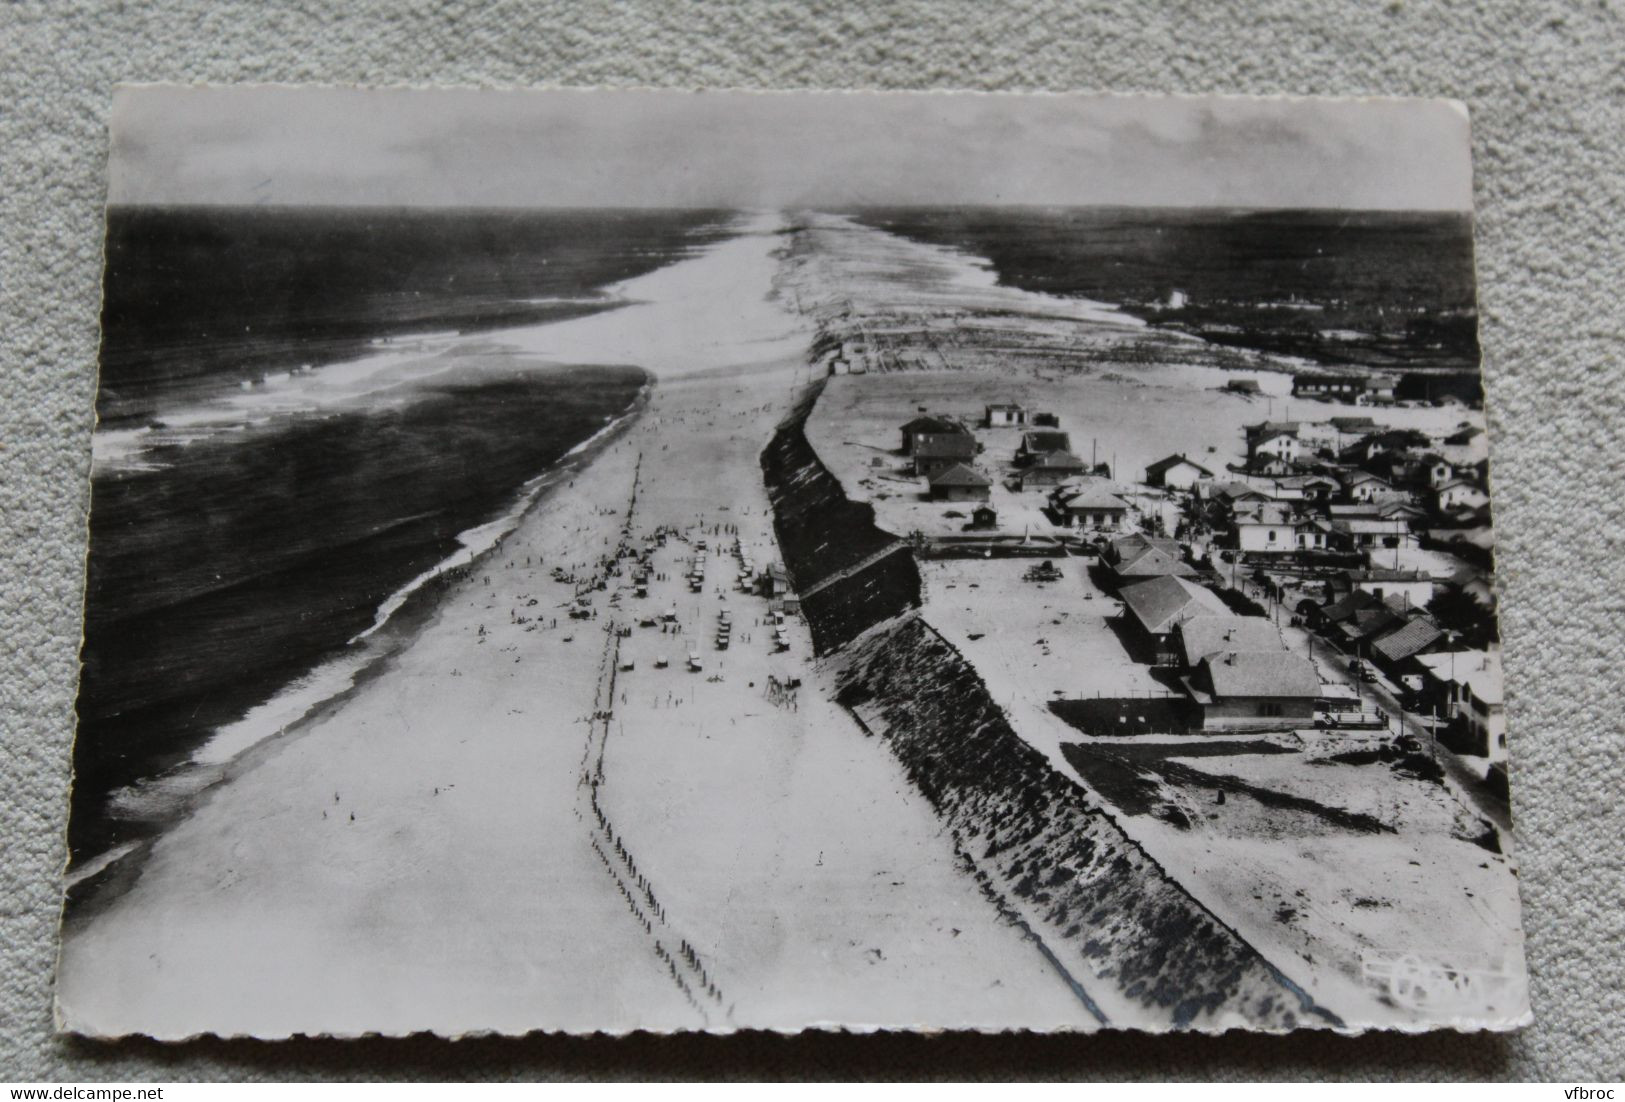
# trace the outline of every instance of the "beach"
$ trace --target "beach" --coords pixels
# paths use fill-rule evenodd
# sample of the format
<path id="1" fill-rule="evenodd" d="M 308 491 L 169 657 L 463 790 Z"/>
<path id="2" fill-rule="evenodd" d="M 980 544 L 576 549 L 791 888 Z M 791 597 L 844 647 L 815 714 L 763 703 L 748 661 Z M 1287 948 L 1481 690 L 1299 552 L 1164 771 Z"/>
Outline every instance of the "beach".
<path id="1" fill-rule="evenodd" d="M 695 595 L 677 580 L 681 553 L 698 540 L 732 536 L 771 562 L 773 534 L 756 457 L 807 372 L 808 324 L 774 292 L 780 266 L 773 221 L 623 286 L 634 306 L 560 323 L 486 336 L 567 363 L 635 363 L 656 377 L 646 408 L 567 482 L 543 496 L 502 542 L 444 595 L 417 635 L 348 694 L 233 760 L 189 817 L 153 841 L 133 885 L 68 924 L 59 974 L 59 1020 L 89 1035 L 350 1035 L 808 1026 L 1056 1027 L 1087 1024 L 1087 1011 L 1018 930 L 1003 921 L 959 868 L 934 816 L 884 748 L 820 693 L 805 629 L 791 624 L 789 652 L 770 650 L 764 600 L 728 591 L 721 551 L 712 551 L 716 582 Z M 669 528 L 668 557 L 646 603 L 675 609 L 688 639 L 659 634 L 598 591 L 592 620 L 568 618 L 574 588 L 551 573 L 588 571 L 624 537 L 638 538 Z M 767 675 L 802 678 L 793 710 L 765 699 Z M 712 651 L 711 626 L 726 606 L 741 640 L 722 653 Z M 635 662 L 606 701 L 604 682 L 620 645 Z M 603 751 L 601 783 L 583 785 L 583 759 L 596 738 Z M 687 639 L 704 640 L 705 673 L 684 669 Z"/>
<path id="2" fill-rule="evenodd" d="M 633 410 L 552 475 L 459 580 L 424 596 L 420 625 L 350 688 L 283 732 L 216 763 L 218 782 L 123 875 L 133 883 L 69 918 L 60 970 L 59 1018 L 88 1035 L 248 1035 L 846 1028 L 1057 1029 L 1406 1024 L 1408 1014 L 1373 979 L 1404 944 L 1473 968 L 1501 985 L 1449 1007 L 1459 1020 L 1502 1027 L 1522 993 L 1521 961 L 1503 953 L 1518 927 L 1511 857 L 1486 850 L 1471 810 L 1420 779 L 1334 757 L 1348 748 L 1283 737 L 1267 757 L 1254 743 L 1227 745 L 1218 782 L 1173 748 L 1085 738 L 1049 709 L 1056 695 L 1160 694 L 1164 687 L 1123 649 L 1115 599 L 1065 555 L 1060 583 L 1036 590 L 1022 560 L 914 560 L 908 541 L 961 534 L 969 512 L 930 502 L 896 459 L 897 426 L 926 411 L 975 420 L 986 404 L 1025 401 L 1058 417 L 1082 456 L 1131 483 L 1158 457 L 1181 448 L 1218 472 L 1241 459 L 1241 426 L 1309 405 L 1289 397 L 1291 360 L 1215 348 L 1102 303 L 1005 287 L 982 259 L 827 215 L 752 215 L 732 238 L 614 288 L 623 308 L 480 336 L 482 345 L 537 363 L 641 368 L 652 380 Z M 1184 826 L 1112 801 L 1127 753 L 1163 768 Z M 823 636 L 743 582 L 785 559 Z M 1040 498 L 1000 484 L 990 498 L 1012 539 L 1047 531 Z M 1393 426 L 1453 428 L 1464 406 L 1383 410 Z M 980 463 L 1007 465 L 1019 434 L 986 431 Z M 1250 396 L 1223 389 L 1239 369 L 1262 384 Z M 1411 928 L 1449 930 L 1457 946 L 1417 940 Z M 1448 923 L 1462 899 L 1474 899 L 1472 923 Z M 1239 793 L 1213 805 L 1210 781 Z"/>

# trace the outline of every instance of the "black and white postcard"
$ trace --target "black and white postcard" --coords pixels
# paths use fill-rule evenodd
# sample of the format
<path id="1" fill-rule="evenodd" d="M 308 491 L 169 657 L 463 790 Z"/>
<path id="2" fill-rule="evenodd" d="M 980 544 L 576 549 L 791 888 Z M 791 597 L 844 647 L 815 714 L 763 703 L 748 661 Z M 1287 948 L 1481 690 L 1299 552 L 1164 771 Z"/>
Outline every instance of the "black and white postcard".
<path id="1" fill-rule="evenodd" d="M 113 101 L 101 360 L 57 1021 L 76 1034 L 149 1037 L 768 1030 L 1503 1030 L 1530 1018 L 1510 817 L 1486 422 L 1476 310 L 1468 114 L 1457 102 L 1043 95 L 125 87 Z"/>

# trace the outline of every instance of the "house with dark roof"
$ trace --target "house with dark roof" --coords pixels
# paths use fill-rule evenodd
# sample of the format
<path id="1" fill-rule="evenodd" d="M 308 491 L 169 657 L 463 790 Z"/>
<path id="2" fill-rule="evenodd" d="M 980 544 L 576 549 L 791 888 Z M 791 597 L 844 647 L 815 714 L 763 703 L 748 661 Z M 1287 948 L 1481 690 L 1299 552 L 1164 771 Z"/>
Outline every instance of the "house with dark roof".
<path id="1" fill-rule="evenodd" d="M 1281 729 L 1307 725 L 1313 722 L 1316 702 L 1322 691 L 1320 678 L 1310 660 L 1302 656 L 1281 649 L 1252 651 L 1222 650 L 1203 657 L 1193 671 L 1180 679 L 1196 708 L 1200 711 L 1202 729 L 1210 731 Z"/>
<path id="2" fill-rule="evenodd" d="M 1271 499 L 1279 501 L 1296 501 L 1326 503 L 1341 488 L 1336 481 L 1324 475 L 1294 473 L 1288 475 L 1273 477 L 1268 480 L 1266 493 Z"/>
<path id="3" fill-rule="evenodd" d="M 901 447 L 903 454 L 912 456 L 917 454 L 916 450 L 921 443 L 948 436 L 962 436 L 974 440 L 968 429 L 956 419 L 940 415 L 915 417 L 901 426 L 902 443 Z"/>
<path id="4" fill-rule="evenodd" d="M 1415 616 L 1402 625 L 1371 640 L 1368 646 L 1368 656 L 1388 672 L 1397 677 L 1405 660 L 1437 648 L 1446 638 L 1444 632 L 1426 616 Z"/>
<path id="5" fill-rule="evenodd" d="M 1190 576 L 1195 574 L 1194 568 L 1184 561 L 1181 545 L 1175 540 L 1150 536 L 1142 533 L 1134 533 L 1114 539 L 1105 550 L 1102 557 L 1113 579 L 1123 584 L 1142 579 L 1167 575 Z"/>
<path id="6" fill-rule="evenodd" d="M 1240 473 L 1250 477 L 1262 479 L 1284 477 L 1302 473 L 1301 461 L 1274 454 L 1260 453 L 1248 459 L 1240 469 Z"/>
<path id="7" fill-rule="evenodd" d="M 1261 616 L 1219 615 L 1198 615 L 1179 623 L 1173 630 L 1173 641 L 1182 669 L 1193 672 L 1205 658 L 1228 652 L 1284 652 L 1286 648 L 1279 629 L 1269 618 Z"/>
<path id="8" fill-rule="evenodd" d="M 1018 464 L 1028 464 L 1047 454 L 1072 451 L 1069 433 L 1053 429 L 1027 431 L 1023 433 L 1021 442 L 1016 450 L 1015 459 Z"/>
<path id="9" fill-rule="evenodd" d="M 913 452 L 914 474 L 929 477 L 953 466 L 970 463 L 977 453 L 977 444 L 973 435 L 966 433 L 929 434 L 916 439 Z"/>
<path id="10" fill-rule="evenodd" d="M 1140 656 L 1156 664 L 1171 664 L 1177 657 L 1172 644 L 1172 633 L 1178 624 L 1197 615 L 1229 615 L 1229 609 L 1212 590 L 1181 577 L 1165 575 L 1127 584 L 1120 589 L 1119 596 L 1123 603 L 1126 623 Z"/>
<path id="11" fill-rule="evenodd" d="M 1292 392 L 1294 397 L 1324 399 L 1351 402 L 1358 400 L 1366 391 L 1366 381 L 1360 376 L 1322 373 L 1298 373 L 1293 376 Z"/>
<path id="12" fill-rule="evenodd" d="M 989 499 L 992 481 L 968 465 L 956 463 L 930 476 L 928 482 L 930 499 L 940 501 L 985 501 Z"/>
<path id="13" fill-rule="evenodd" d="M 1255 435 L 1250 434 L 1247 441 L 1249 465 L 1261 457 L 1273 457 L 1281 460 L 1295 461 L 1302 457 L 1307 450 L 1294 425 L 1291 429 L 1281 427 L 1267 428 Z"/>
<path id="14" fill-rule="evenodd" d="M 1180 454 L 1174 454 L 1148 465 L 1145 469 L 1145 481 L 1148 485 L 1170 489 L 1189 490 L 1198 480 L 1212 477 L 1211 471 Z"/>
<path id="15" fill-rule="evenodd" d="M 1017 481 L 1022 490 L 1055 487 L 1086 473 L 1086 463 L 1075 455 L 1065 450 L 1043 453 L 1034 457 L 1027 466 L 1020 468 L 1017 474 Z"/>
<path id="16" fill-rule="evenodd" d="M 1327 419 L 1327 423 L 1335 434 L 1339 436 L 1361 436 L 1371 433 L 1381 431 L 1381 427 L 1370 416 L 1360 415 L 1358 416 L 1334 416 Z"/>
<path id="17" fill-rule="evenodd" d="M 1378 638 L 1404 625 L 1407 621 L 1406 611 L 1393 608 L 1386 601 L 1377 605 L 1361 608 L 1331 627 L 1326 634 L 1344 648 L 1357 655 L 1366 656 L 1369 644 Z"/>
<path id="18" fill-rule="evenodd" d="M 1251 500 L 1262 501 L 1268 496 L 1256 487 L 1246 483 L 1237 481 L 1206 483 L 1197 487 L 1199 496 L 1205 496 L 1224 510 L 1231 511 L 1239 507 L 1244 502 Z"/>

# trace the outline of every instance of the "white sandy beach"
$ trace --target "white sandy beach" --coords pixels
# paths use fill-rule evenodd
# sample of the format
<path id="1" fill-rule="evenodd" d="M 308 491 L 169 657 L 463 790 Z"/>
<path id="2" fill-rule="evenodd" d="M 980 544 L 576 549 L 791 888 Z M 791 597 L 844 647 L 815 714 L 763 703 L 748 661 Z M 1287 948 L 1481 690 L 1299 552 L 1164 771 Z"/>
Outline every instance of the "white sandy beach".
<path id="1" fill-rule="evenodd" d="M 770 297 L 779 268 L 771 220 L 745 234 L 622 288 L 639 305 L 555 325 L 510 331 L 494 339 L 563 362 L 638 363 L 659 376 L 646 413 L 570 482 L 545 498 L 466 582 L 445 593 L 434 619 L 377 674 L 310 721 L 236 759 L 191 817 L 157 839 L 134 886 L 68 927 L 59 972 L 59 1018 L 68 1029 L 98 1035 L 444 1033 L 808 1026 L 1046 1027 L 1088 1024 L 1084 1007 L 955 867 L 951 845 L 887 751 L 819 693 L 804 630 L 793 627 L 790 653 L 770 655 L 761 599 L 657 580 L 647 604 L 678 607 L 684 640 L 641 627 L 622 643 L 637 669 L 619 676 L 611 721 L 594 725 L 613 619 L 636 623 L 629 599 L 596 594 L 594 621 L 565 618 L 572 587 L 552 580 L 554 566 L 587 565 L 619 540 L 637 472 L 632 534 L 730 524 L 763 563 L 774 553 L 756 456 L 806 369 L 806 323 Z M 579 779 L 595 728 L 606 733 L 600 803 L 662 913 L 640 920 L 612 869 Z M 696 1001 L 673 981 L 677 937 L 694 951 L 719 995 Z M 761 691 L 768 672 L 805 679 L 795 712 L 768 703 Z M 709 628 L 722 606 L 733 610 L 738 642 L 712 653 Z M 706 675 L 683 671 L 683 647 L 704 640 Z M 674 570 L 686 545 L 674 539 L 665 551 Z M 713 550 L 711 571 L 722 586 L 725 556 Z"/>

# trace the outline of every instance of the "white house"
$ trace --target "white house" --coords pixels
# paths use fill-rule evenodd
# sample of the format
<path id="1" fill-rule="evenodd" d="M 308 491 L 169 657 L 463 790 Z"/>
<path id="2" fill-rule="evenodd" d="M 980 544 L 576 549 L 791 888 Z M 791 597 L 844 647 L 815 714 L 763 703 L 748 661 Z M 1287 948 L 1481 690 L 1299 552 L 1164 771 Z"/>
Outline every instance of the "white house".
<path id="1" fill-rule="evenodd" d="M 1438 511 L 1442 513 L 1463 509 L 1476 509 L 1487 505 L 1489 501 L 1488 495 L 1482 488 L 1471 482 L 1459 479 L 1454 479 L 1439 487 L 1434 494 Z"/>
<path id="2" fill-rule="evenodd" d="M 984 425 L 989 428 L 1026 426 L 1028 419 L 1027 410 L 1021 405 L 1014 403 L 995 403 L 985 405 Z"/>
<path id="3" fill-rule="evenodd" d="M 1250 442 L 1249 459 L 1258 456 L 1271 456 L 1287 460 L 1295 460 L 1301 457 L 1305 447 L 1296 432 L 1283 429 L 1272 429 L 1259 434 L 1255 439 Z"/>
<path id="4" fill-rule="evenodd" d="M 1378 374 L 1367 378 L 1363 398 L 1364 402 L 1390 403 L 1395 401 L 1399 380 L 1397 376 Z"/>
<path id="5" fill-rule="evenodd" d="M 1418 542 L 1413 530 L 1415 525 L 1424 515 L 1422 511 L 1402 501 L 1387 501 L 1368 504 L 1332 504 L 1329 511 L 1334 528 L 1345 536 L 1348 546 L 1354 550 L 1377 548 L 1414 548 Z"/>
<path id="6" fill-rule="evenodd" d="M 1507 743 L 1501 666 L 1498 652 L 1460 651 L 1415 656 L 1414 661 L 1423 667 L 1444 698 L 1448 719 L 1460 718 L 1486 753 L 1487 760 L 1493 765 L 1507 761 Z"/>
<path id="7" fill-rule="evenodd" d="M 1112 484 L 1101 481 L 1088 481 L 1069 487 L 1063 487 L 1055 496 L 1055 507 L 1065 526 L 1096 531 L 1116 531 L 1122 528 L 1129 511 L 1129 505 L 1113 492 L 1115 488 Z"/>
<path id="8" fill-rule="evenodd" d="M 1326 500 L 1339 488 L 1337 482 L 1324 476 L 1293 474 L 1266 479 L 1263 488 L 1267 496 L 1277 501 L 1293 501 Z"/>
<path id="9" fill-rule="evenodd" d="M 1344 572 L 1352 589 L 1363 591 L 1383 600 L 1395 597 L 1401 598 L 1406 606 L 1417 608 L 1425 607 L 1435 594 L 1435 583 L 1430 574 L 1415 570 L 1402 570 L 1373 567 L 1366 570 Z"/>
<path id="10" fill-rule="evenodd" d="M 1375 501 L 1380 496 L 1394 492 L 1394 487 L 1379 476 L 1363 471 L 1357 470 L 1349 473 L 1345 481 L 1345 491 L 1350 499 L 1355 502 L 1367 503 Z"/>
<path id="11" fill-rule="evenodd" d="M 1149 485 L 1180 490 L 1189 490 L 1199 480 L 1212 477 L 1212 472 L 1187 458 L 1182 454 L 1174 454 L 1148 465 L 1145 471 L 1145 482 Z"/>
<path id="12" fill-rule="evenodd" d="M 1268 553 L 1284 553 L 1302 550 L 1325 550 L 1329 523 L 1306 516 L 1300 516 L 1287 504 L 1278 502 L 1244 503 L 1237 507 L 1234 518 L 1236 548 L 1241 552 Z"/>
<path id="13" fill-rule="evenodd" d="M 1429 487 L 1436 491 L 1455 478 L 1456 474 L 1454 467 L 1449 461 L 1435 454 L 1429 454 L 1423 459 L 1420 470 L 1426 476 Z"/>

